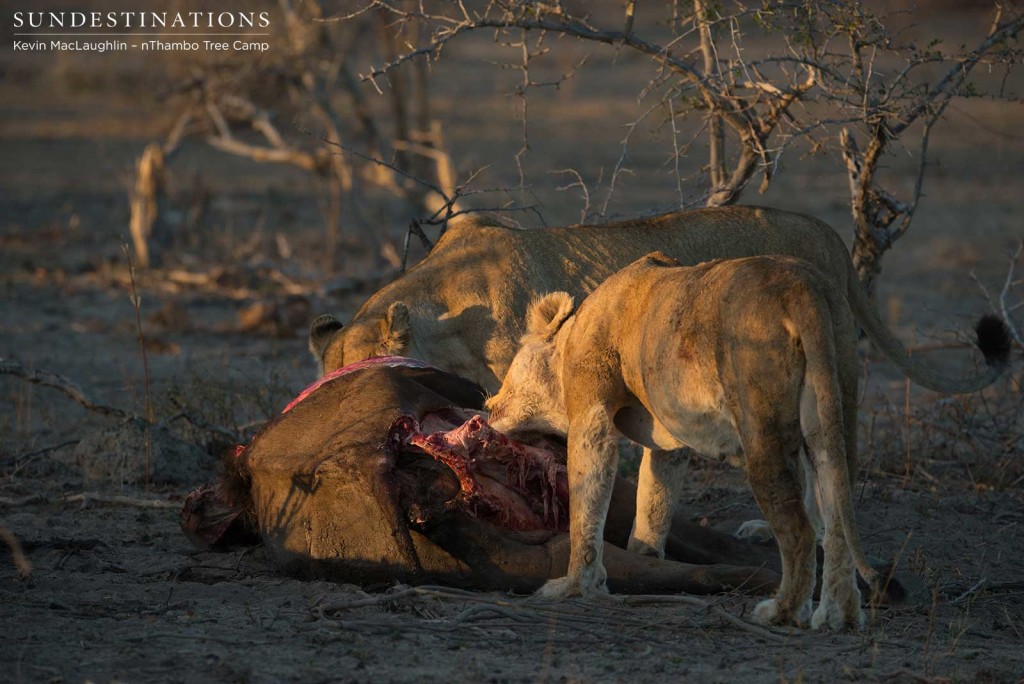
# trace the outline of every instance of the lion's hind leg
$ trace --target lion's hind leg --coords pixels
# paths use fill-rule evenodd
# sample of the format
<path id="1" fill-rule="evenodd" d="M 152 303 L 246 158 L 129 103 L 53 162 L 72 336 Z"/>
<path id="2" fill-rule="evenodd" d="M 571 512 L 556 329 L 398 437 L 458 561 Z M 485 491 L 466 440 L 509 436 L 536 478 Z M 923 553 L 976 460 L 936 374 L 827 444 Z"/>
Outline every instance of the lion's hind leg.
<path id="1" fill-rule="evenodd" d="M 628 551 L 661 559 L 665 557 L 665 547 L 679 495 L 679 491 L 685 479 L 688 468 L 689 449 L 674 451 L 655 450 L 645 447 L 639 472 L 635 521 L 627 545 Z"/>
<path id="2" fill-rule="evenodd" d="M 861 605 L 861 596 L 856 581 L 856 565 L 843 527 L 841 503 L 837 499 L 837 494 L 842 488 L 840 483 L 830 481 L 829 473 L 847 477 L 845 468 L 829 468 L 828 461 L 843 455 L 829 452 L 843 448 L 844 442 L 841 436 L 828 434 L 829 430 L 841 430 L 840 425 L 821 426 L 816 398 L 812 389 L 807 387 L 801 400 L 801 422 L 805 437 L 810 468 L 817 476 L 814 481 L 824 527 L 823 551 L 824 555 L 820 601 L 812 616 L 811 625 L 814 629 L 825 627 L 835 630 L 863 628 L 866 621 Z"/>
<path id="3" fill-rule="evenodd" d="M 827 627 L 834 630 L 861 629 L 866 625 L 866 618 L 861 606 L 861 595 L 856 582 L 856 569 L 838 513 L 830 504 L 825 515 L 824 560 L 820 601 L 812 617 L 811 626 L 815 629 Z"/>
<path id="4" fill-rule="evenodd" d="M 800 465 L 804 480 L 804 507 L 815 533 L 815 537 L 820 542 L 823 538 L 824 529 L 820 511 L 814 470 L 810 463 L 810 458 L 805 447 L 801 452 Z M 773 540 L 773 534 L 770 526 L 766 520 L 752 519 L 743 522 L 734 534 L 735 537 L 754 543 L 765 543 Z"/>
<path id="5" fill-rule="evenodd" d="M 800 446 L 799 430 L 793 425 L 761 425 L 743 440 L 748 476 L 755 498 L 775 536 L 781 556 L 783 576 L 776 596 L 757 605 L 754 611 L 754 618 L 763 624 L 783 624 L 806 627 L 810 619 L 816 567 L 815 534 L 804 510 L 801 477 L 798 466 L 798 454 Z"/>

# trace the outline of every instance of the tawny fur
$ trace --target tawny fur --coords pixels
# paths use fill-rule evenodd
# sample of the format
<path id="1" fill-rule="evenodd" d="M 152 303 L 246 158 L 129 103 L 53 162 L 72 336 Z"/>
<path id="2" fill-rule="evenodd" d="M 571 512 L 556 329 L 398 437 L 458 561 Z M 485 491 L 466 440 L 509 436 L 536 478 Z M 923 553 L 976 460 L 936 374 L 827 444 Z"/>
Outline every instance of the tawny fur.
<path id="1" fill-rule="evenodd" d="M 876 345 L 914 381 L 936 391 L 970 392 L 989 384 L 1000 374 L 997 367 L 967 378 L 950 378 L 937 373 L 909 355 L 876 316 L 861 289 L 846 246 L 833 229 L 813 217 L 768 208 L 735 206 L 680 212 L 598 226 L 585 225 L 535 230 L 515 230 L 488 216 L 464 216 L 454 221 L 428 256 L 408 272 L 370 297 L 345 327 L 332 317 L 319 317 L 311 330 L 310 347 L 323 373 L 380 353 L 411 355 L 479 383 L 489 392 L 497 391 L 524 334 L 528 304 L 544 293 L 562 290 L 581 300 L 606 278 L 643 255 L 659 250 L 689 266 L 713 259 L 775 254 L 795 256 L 814 264 L 848 302 L 856 320 Z M 979 344 L 995 366 L 999 365 L 998 345 L 1005 328 L 997 319 L 979 330 Z M 404 316 L 394 314 L 396 302 L 407 308 Z"/>
<path id="2" fill-rule="evenodd" d="M 557 292 L 530 307 L 530 325 L 499 393 L 488 402 L 493 425 L 504 431 L 562 427 L 568 442 L 571 554 L 568 576 L 543 589 L 548 596 L 593 595 L 604 591 L 599 542 L 617 460 L 616 439 L 621 434 L 651 450 L 647 488 L 641 487 L 632 548 L 660 553 L 680 481 L 668 451 L 688 447 L 705 454 L 723 456 L 742 448 L 754 495 L 778 541 L 783 562 L 783 580 L 776 597 L 757 606 L 754 617 L 764 622 L 839 628 L 862 626 L 864 619 L 854 573 L 858 572 L 874 587 L 878 577 L 865 560 L 853 514 L 850 480 L 856 471 L 856 327 L 844 297 L 812 264 L 788 257 L 758 257 L 683 267 L 664 255 L 652 253 L 607 280 L 573 312 L 573 299 Z M 825 567 L 822 600 L 817 611 L 810 613 L 815 576 L 815 530 L 805 509 L 801 447 L 804 442 L 824 527 Z M 552 335 L 552 321 L 562 322 Z"/>

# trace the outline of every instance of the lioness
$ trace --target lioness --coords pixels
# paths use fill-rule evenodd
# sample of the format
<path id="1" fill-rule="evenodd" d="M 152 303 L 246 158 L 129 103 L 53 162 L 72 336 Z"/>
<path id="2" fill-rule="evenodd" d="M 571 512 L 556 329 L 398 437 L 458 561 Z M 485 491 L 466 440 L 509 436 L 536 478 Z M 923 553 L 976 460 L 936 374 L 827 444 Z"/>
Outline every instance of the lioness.
<path id="1" fill-rule="evenodd" d="M 609 276 L 645 254 L 658 250 L 689 265 L 713 259 L 773 254 L 796 256 L 817 266 L 839 292 L 844 293 L 856 319 L 876 345 L 910 378 L 928 389 L 958 393 L 974 391 L 991 383 L 999 373 L 992 369 L 974 377 L 950 378 L 937 373 L 910 357 L 874 313 L 859 284 L 847 249 L 832 227 L 812 217 L 768 208 L 733 206 L 681 212 L 599 226 L 585 225 L 534 230 L 514 230 L 485 217 L 464 216 L 455 221 L 424 260 L 370 297 L 345 327 L 331 315 L 320 316 L 311 327 L 309 345 L 322 374 L 370 356 L 403 355 L 418 358 L 477 382 L 489 392 L 496 392 L 518 347 L 528 304 L 540 294 L 565 290 L 575 297 L 584 297 Z"/>
<path id="2" fill-rule="evenodd" d="M 810 263 L 782 255 L 718 261 L 687 267 L 657 252 L 640 259 L 599 285 L 574 313 L 574 299 L 566 292 L 551 293 L 529 305 L 526 333 L 498 394 L 487 402 L 494 428 L 509 433 L 537 432 L 567 435 L 571 550 L 568 576 L 545 584 L 541 592 L 552 597 L 607 592 L 601 538 L 618 457 L 617 433 L 656 451 L 690 447 L 705 455 L 723 455 L 742 450 L 754 495 L 778 542 L 784 574 L 777 596 L 758 605 L 753 615 L 761 622 L 839 628 L 864 625 L 855 570 L 876 590 L 878 575 L 866 562 L 853 515 L 850 483 L 856 472 L 856 328 L 843 291 Z M 824 526 L 824 566 L 820 605 L 811 615 L 811 600 L 815 582 L 815 534 L 802 501 L 800 454 L 803 444 Z M 661 525 L 675 500 L 672 463 L 662 462 L 652 479 L 663 489 L 661 496 L 639 491 L 637 520 Z M 979 345 L 994 362 L 1005 361 L 1007 348 L 1001 323 L 979 323 Z"/>

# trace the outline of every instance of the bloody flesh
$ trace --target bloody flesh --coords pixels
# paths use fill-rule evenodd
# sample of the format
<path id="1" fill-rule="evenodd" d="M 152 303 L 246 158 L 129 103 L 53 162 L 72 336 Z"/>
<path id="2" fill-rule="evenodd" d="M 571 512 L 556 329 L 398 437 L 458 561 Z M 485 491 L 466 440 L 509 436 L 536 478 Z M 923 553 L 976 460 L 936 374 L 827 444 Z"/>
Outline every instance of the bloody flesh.
<path id="1" fill-rule="evenodd" d="M 520 531 L 539 530 L 566 531 L 568 522 L 568 491 L 566 467 L 551 448 L 524 444 L 511 440 L 495 430 L 478 414 L 462 424 L 449 424 L 447 429 L 428 432 L 412 416 L 403 416 L 393 424 L 389 439 L 390 445 L 422 452 L 447 466 L 459 480 L 460 492 L 449 504 L 504 529 Z M 435 428 L 439 422 L 435 416 L 427 416 L 422 423 Z"/>

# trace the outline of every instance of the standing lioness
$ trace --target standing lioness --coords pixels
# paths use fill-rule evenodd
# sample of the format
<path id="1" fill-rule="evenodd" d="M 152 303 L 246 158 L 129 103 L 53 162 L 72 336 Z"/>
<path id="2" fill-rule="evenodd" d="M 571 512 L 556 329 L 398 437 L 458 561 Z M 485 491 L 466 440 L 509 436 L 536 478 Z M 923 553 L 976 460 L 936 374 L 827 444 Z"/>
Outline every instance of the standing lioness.
<path id="1" fill-rule="evenodd" d="M 488 402 L 494 428 L 511 433 L 534 431 L 567 435 L 571 550 L 568 577 L 549 582 L 541 591 L 552 596 L 606 592 L 601 538 L 618 456 L 617 437 L 620 433 L 658 453 L 688 446 L 707 456 L 744 452 L 747 473 L 756 499 L 778 541 L 784 574 L 777 596 L 756 606 L 755 617 L 763 622 L 838 628 L 863 625 L 856 571 L 874 588 L 878 577 L 865 560 L 853 516 L 850 483 L 856 471 L 856 339 L 854 318 L 842 292 L 811 264 L 791 257 L 766 256 L 685 266 L 657 252 L 640 259 L 599 285 L 574 314 L 572 296 L 560 291 L 537 300 L 529 308 L 526 333 L 498 394 Z M 824 526 L 825 561 L 820 605 L 811 617 L 811 599 L 815 581 L 815 535 L 803 503 L 800 452 L 803 444 Z M 658 525 L 675 500 L 671 463 L 661 462 L 653 476 L 659 495 L 640 489 L 636 524 Z M 978 325 L 983 349 L 1003 344 L 999 324 Z"/>

